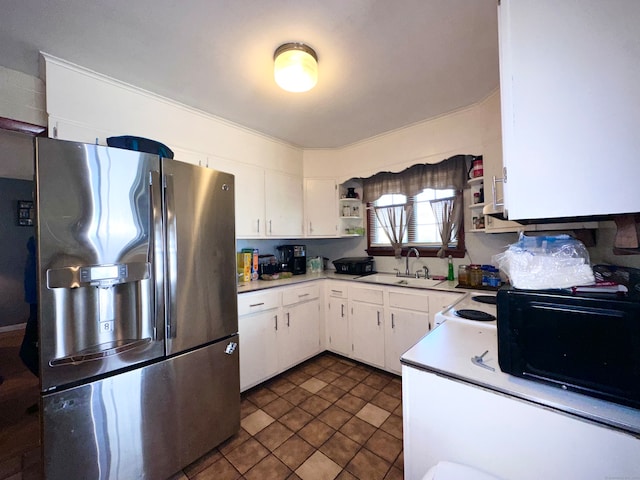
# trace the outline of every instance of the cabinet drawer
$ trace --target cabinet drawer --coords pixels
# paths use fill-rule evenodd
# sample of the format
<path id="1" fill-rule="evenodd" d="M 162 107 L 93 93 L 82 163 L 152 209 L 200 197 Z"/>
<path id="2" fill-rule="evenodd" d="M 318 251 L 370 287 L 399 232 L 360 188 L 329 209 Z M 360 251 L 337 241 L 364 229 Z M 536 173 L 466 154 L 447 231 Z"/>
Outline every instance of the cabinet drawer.
<path id="1" fill-rule="evenodd" d="M 242 294 L 238 296 L 238 315 L 240 316 L 280 307 L 280 292 L 269 291 L 265 292 Z"/>
<path id="2" fill-rule="evenodd" d="M 285 306 L 317 298 L 319 297 L 319 286 L 317 282 L 312 283 L 314 284 L 302 287 L 288 288 L 283 291 L 283 305 Z"/>
<path id="3" fill-rule="evenodd" d="M 383 290 L 379 289 L 353 287 L 351 287 L 349 295 L 352 300 L 380 305 L 384 304 L 383 303 Z"/>
<path id="4" fill-rule="evenodd" d="M 396 291 L 389 291 L 389 305 L 393 307 L 424 312 L 429 312 L 429 297 L 425 294 L 415 294 Z"/>
<path id="5" fill-rule="evenodd" d="M 347 285 L 339 285 L 329 284 L 327 287 L 327 291 L 329 296 L 335 298 L 339 298 L 346 299 L 348 296 L 348 289 Z"/>

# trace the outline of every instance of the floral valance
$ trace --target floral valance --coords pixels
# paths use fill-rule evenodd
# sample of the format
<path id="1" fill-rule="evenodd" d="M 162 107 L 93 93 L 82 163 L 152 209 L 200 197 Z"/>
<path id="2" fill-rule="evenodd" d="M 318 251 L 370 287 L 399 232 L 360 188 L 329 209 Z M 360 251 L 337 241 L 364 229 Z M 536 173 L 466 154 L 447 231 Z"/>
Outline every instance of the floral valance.
<path id="1" fill-rule="evenodd" d="M 370 177 L 363 179 L 363 202 L 372 202 L 385 194 L 402 194 L 408 197 L 415 196 L 426 188 L 461 190 L 467 186 L 468 171 L 471 161 L 476 157 L 472 155 L 456 155 L 435 164 L 417 164 L 397 173 L 387 172 L 381 172 Z"/>

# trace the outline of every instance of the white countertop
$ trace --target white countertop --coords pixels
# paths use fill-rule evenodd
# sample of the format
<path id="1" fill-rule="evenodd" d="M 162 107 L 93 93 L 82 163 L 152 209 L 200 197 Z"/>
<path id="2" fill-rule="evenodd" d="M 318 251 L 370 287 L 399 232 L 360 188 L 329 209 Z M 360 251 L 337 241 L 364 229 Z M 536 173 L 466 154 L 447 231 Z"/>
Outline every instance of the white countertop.
<path id="1" fill-rule="evenodd" d="M 290 278 L 286 279 L 270 280 L 257 280 L 238 284 L 237 290 L 239 294 L 277 287 L 293 285 L 305 282 L 324 279 L 329 279 L 347 281 L 353 281 L 360 278 L 357 283 L 364 283 L 372 286 L 377 285 L 381 287 L 388 287 L 393 285 L 374 283 L 370 283 L 366 281 L 366 276 L 341 274 L 336 273 L 335 270 L 326 270 L 320 273 L 309 273 L 301 275 L 294 275 Z M 448 291 L 454 291 L 460 293 L 466 293 L 470 290 L 456 288 L 457 281 L 448 281 L 444 280 L 436 286 L 426 288 L 431 290 Z M 415 289 L 418 287 L 408 286 L 397 286 L 401 288 Z M 391 273 L 387 275 L 394 276 Z"/>
<path id="2" fill-rule="evenodd" d="M 495 326 L 479 323 L 473 324 L 448 320 L 423 338 L 402 356 L 401 360 L 403 364 L 524 400 L 535 404 L 629 432 L 640 436 L 640 410 L 524 379 L 503 373 L 498 364 L 497 331 Z M 472 363 L 471 358 L 476 355 L 481 355 L 488 350 L 483 360 L 486 365 L 493 367 L 495 371 L 488 370 Z"/>

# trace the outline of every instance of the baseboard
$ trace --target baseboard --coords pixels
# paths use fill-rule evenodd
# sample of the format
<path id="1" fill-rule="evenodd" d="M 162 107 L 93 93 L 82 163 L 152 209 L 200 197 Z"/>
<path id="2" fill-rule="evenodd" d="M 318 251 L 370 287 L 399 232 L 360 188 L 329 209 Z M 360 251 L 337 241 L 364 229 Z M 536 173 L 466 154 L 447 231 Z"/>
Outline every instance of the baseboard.
<path id="1" fill-rule="evenodd" d="M 0 333 L 8 332 L 18 330 L 24 330 L 26 326 L 26 323 L 19 323 L 21 324 L 16 324 L 5 326 L 0 326 Z"/>

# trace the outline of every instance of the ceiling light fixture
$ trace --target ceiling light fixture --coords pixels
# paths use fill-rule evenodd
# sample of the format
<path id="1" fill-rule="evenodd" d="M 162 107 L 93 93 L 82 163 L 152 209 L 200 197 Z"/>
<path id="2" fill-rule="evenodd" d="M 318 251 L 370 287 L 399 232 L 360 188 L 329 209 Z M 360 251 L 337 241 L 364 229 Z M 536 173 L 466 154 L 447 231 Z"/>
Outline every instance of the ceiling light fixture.
<path id="1" fill-rule="evenodd" d="M 283 89 L 290 92 L 304 92 L 313 88 L 317 82 L 318 73 L 317 56 L 315 51 L 310 47 L 302 43 L 286 43 L 277 48 L 274 54 L 274 77 L 277 84 Z"/>

